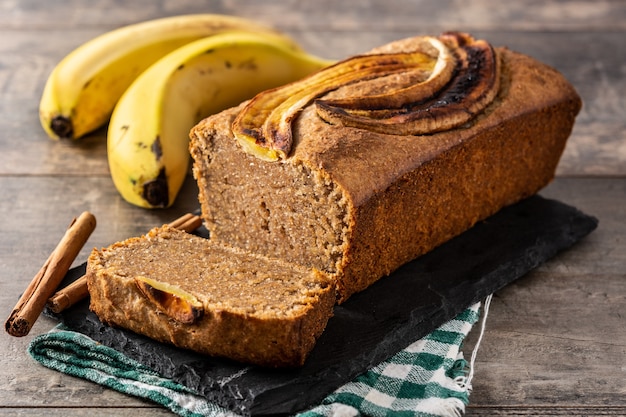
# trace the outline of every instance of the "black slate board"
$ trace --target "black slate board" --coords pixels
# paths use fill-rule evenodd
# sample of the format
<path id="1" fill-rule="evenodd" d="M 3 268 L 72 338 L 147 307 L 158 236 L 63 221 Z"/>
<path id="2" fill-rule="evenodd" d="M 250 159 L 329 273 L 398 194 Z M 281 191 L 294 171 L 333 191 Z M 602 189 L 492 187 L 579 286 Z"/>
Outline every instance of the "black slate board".
<path id="1" fill-rule="evenodd" d="M 170 378 L 191 388 L 219 404 L 244 415 L 275 415 L 292 413 L 312 406 L 338 387 L 427 334 L 468 307 L 520 277 L 561 251 L 569 247 L 595 229 L 599 221 L 574 208 L 554 200 L 534 196 L 515 205 L 508 207 L 433 251 L 403 266 L 391 275 L 380 280 L 367 290 L 353 296 L 345 303 L 335 308 L 334 315 L 303 368 L 292 370 L 272 370 L 243 365 L 232 361 L 207 357 L 153 341 L 133 333 L 103 325 L 88 309 L 88 303 L 84 301 L 56 316 L 69 327 L 119 351 Z M 84 264 L 69 271 L 63 286 L 84 274 Z"/>

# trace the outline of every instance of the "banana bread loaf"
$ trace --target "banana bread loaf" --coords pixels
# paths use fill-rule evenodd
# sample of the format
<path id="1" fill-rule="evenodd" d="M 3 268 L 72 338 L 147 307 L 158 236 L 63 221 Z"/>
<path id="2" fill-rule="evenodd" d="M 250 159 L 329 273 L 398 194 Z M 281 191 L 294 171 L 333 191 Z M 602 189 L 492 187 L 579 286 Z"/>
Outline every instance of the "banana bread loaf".
<path id="1" fill-rule="evenodd" d="M 233 132 L 233 122 L 254 102 L 248 102 L 203 120 L 191 132 L 190 152 L 193 158 L 193 172 L 198 184 L 203 219 L 213 239 L 252 252 L 271 256 L 330 273 L 337 284 L 340 303 L 407 262 L 429 251 L 501 209 L 535 193 L 551 181 L 582 101 L 572 86 L 556 70 L 529 57 L 501 47 L 490 49 L 495 57 L 492 73 L 495 95 L 476 113 L 458 102 L 459 84 L 475 82 L 469 76 L 452 86 L 448 82 L 439 93 L 421 100 L 430 104 L 420 117 L 431 115 L 438 125 L 429 132 L 412 134 L 384 133 L 383 123 L 374 119 L 372 126 L 350 125 L 348 117 L 338 117 L 338 121 L 324 117 L 320 103 L 311 100 L 299 110 L 291 126 L 293 145 L 280 161 L 264 160 L 243 147 Z M 345 85 L 317 96 L 327 102 L 384 93 L 386 84 L 409 77 L 411 72 L 396 72 L 383 79 L 370 79 Z M 396 41 L 370 53 L 408 53 L 423 47 L 424 41 L 422 37 Z M 456 52 L 450 54 L 460 61 L 475 58 L 472 49 L 467 47 L 461 60 Z M 445 124 L 463 112 L 470 116 L 459 123 Z M 468 37 L 458 37 L 458 44 L 468 43 Z M 463 69 L 458 65 L 451 76 L 456 77 Z M 399 111 L 413 112 L 412 107 L 405 105 Z M 259 139 L 254 146 L 266 146 Z"/>
<path id="2" fill-rule="evenodd" d="M 271 367 L 290 367 L 301 366 L 328 322 L 336 299 L 335 290 L 328 276 L 315 270 L 245 252 L 186 233 L 167 226 L 152 230 L 144 236 L 129 239 L 99 250 L 94 249 L 88 258 L 87 274 L 88 286 L 91 298 L 90 307 L 103 322 L 128 329 L 156 340 L 210 355 L 221 356 L 248 363 Z"/>

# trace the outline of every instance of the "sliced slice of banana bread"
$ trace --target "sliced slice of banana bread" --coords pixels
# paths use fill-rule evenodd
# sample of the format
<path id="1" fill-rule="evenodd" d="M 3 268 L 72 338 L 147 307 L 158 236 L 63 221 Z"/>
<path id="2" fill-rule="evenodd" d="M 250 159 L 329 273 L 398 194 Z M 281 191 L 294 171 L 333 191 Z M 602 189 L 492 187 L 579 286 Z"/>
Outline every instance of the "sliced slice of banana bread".
<path id="1" fill-rule="evenodd" d="M 331 316 L 336 297 L 334 286 L 326 275 L 316 270 L 246 252 L 177 230 L 167 226 L 152 230 L 144 236 L 129 239 L 99 250 L 94 248 L 88 260 L 87 277 L 91 300 L 90 307 L 103 322 L 131 330 L 157 340 L 206 354 L 230 358 L 238 361 L 272 367 L 292 367 L 302 365 Z"/>

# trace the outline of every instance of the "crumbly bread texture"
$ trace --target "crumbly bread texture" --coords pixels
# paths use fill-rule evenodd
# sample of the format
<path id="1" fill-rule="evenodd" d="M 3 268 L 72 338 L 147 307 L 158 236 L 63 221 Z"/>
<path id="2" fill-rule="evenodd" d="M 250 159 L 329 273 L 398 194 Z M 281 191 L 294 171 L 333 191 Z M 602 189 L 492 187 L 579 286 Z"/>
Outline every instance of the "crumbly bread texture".
<path id="1" fill-rule="evenodd" d="M 231 123 L 245 103 L 202 121 L 191 132 L 190 150 L 194 161 L 193 172 L 198 184 L 202 215 L 213 239 L 256 253 L 274 256 L 287 261 L 319 269 L 333 275 L 342 301 L 409 261 L 433 249 L 504 207 L 535 193 L 551 181 L 581 104 L 579 96 L 562 75 L 552 68 L 524 55 L 502 48 L 495 48 L 503 67 L 499 94 L 483 113 L 462 127 L 434 134 L 415 136 L 391 136 L 360 129 L 327 124 L 318 117 L 312 104 L 304 108 L 293 125 L 294 147 L 286 161 L 265 162 L 243 152 L 231 133 Z M 407 39 L 379 48 L 388 51 L 411 51 L 412 40 Z M 336 96 L 347 95 L 358 96 L 361 84 L 355 83 L 330 94 Z"/>
<path id="2" fill-rule="evenodd" d="M 128 329 L 156 340 L 210 355 L 226 357 L 248 363 L 271 367 L 290 367 L 301 366 L 330 318 L 336 297 L 334 288 L 328 276 L 315 270 L 249 253 L 168 227 L 164 226 L 152 230 L 144 236 L 129 239 L 99 250 L 94 249 L 88 259 L 87 274 L 89 291 L 91 296 L 90 307 L 103 322 Z M 167 284 L 195 298 L 201 312 L 192 323 L 182 322 L 167 314 L 162 306 L 175 299 L 166 295 L 156 302 L 139 289 L 137 279 L 148 279 Z"/>

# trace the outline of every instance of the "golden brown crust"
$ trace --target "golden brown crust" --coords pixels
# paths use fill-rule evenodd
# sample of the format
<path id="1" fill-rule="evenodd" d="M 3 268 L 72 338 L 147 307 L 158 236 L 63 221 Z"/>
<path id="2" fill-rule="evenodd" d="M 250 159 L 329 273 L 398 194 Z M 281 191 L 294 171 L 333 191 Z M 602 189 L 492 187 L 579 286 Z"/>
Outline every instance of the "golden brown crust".
<path id="1" fill-rule="evenodd" d="M 375 138 L 359 152 L 362 169 L 344 166 L 350 151 L 344 146 L 335 148 L 343 151 L 327 153 L 329 157 L 318 161 L 350 194 L 356 210 L 348 261 L 338 285 L 343 299 L 366 288 L 380 276 L 389 274 L 399 266 L 429 251 L 501 209 L 537 192 L 551 181 L 581 104 L 579 97 L 566 80 L 554 70 L 528 57 L 500 48 L 499 52 L 504 62 L 503 86 L 499 96 L 487 112 L 468 127 L 425 137 L 395 138 L 403 144 L 391 149 L 382 137 Z M 366 169 L 375 172 L 371 177 L 376 184 L 364 182 L 358 173 Z M 370 137 L 372 133 L 361 131 L 354 134 Z M 346 137 L 353 137 L 353 132 L 345 132 Z M 400 152 L 413 156 L 403 158 Z"/>
<path id="2" fill-rule="evenodd" d="M 129 239 L 106 248 L 92 251 L 88 261 L 87 276 L 89 291 L 91 296 L 90 307 L 104 323 L 128 329 L 156 340 L 199 352 L 268 367 L 293 367 L 302 365 L 326 325 L 335 302 L 335 292 L 327 277 L 319 272 L 250 254 L 169 228 L 163 227 L 152 231 L 143 237 Z M 183 323 L 165 314 L 140 291 L 134 280 L 139 274 L 173 284 L 193 294 L 203 303 L 204 311 L 202 318 L 192 323 Z M 250 261 L 265 273 L 261 276 L 250 270 Z M 275 280 L 268 284 L 260 280 Z M 249 293 L 239 297 L 239 291 Z M 256 277 L 260 282 L 252 283 Z M 216 252 L 213 256 L 206 252 Z"/>
<path id="3" fill-rule="evenodd" d="M 355 128 L 334 126 L 321 121 L 312 105 L 304 109 L 294 125 L 294 146 L 291 156 L 282 163 L 265 162 L 244 154 L 236 147 L 229 125 L 241 106 L 204 120 L 192 131 L 190 148 L 194 161 L 194 172 L 199 184 L 203 216 L 215 238 L 261 253 L 280 250 L 283 258 L 324 269 L 335 274 L 342 301 L 408 261 L 432 249 L 504 207 L 537 192 L 551 180 L 581 104 L 580 98 L 564 77 L 555 70 L 531 58 L 504 48 L 495 48 L 502 64 L 502 76 L 499 94 L 483 113 L 462 127 L 430 135 L 412 136 L 391 136 Z M 307 177 L 299 175 L 294 167 L 306 167 L 309 172 L 328 179 L 341 199 L 323 201 L 329 208 L 339 207 L 346 214 L 334 229 L 342 252 L 339 261 L 308 257 L 295 251 L 317 247 L 319 239 L 308 229 L 297 226 L 311 218 L 325 220 L 328 216 L 321 210 L 305 210 L 293 220 L 276 212 L 283 200 L 286 206 L 313 200 L 308 186 L 302 184 Z M 264 233 L 260 234 L 254 218 L 242 217 L 228 205 L 240 200 L 245 205 L 260 199 L 274 210 Z M 303 194 L 286 200 L 284 196 L 275 199 L 263 189 L 270 183 L 291 188 L 292 195 Z M 363 86 L 357 83 L 332 93 L 328 96 L 356 95 Z M 411 49 L 409 38 L 381 48 L 388 50 Z M 288 223 L 291 228 L 283 228 L 283 235 L 279 240 L 272 232 Z M 279 243 L 295 236 L 289 246 Z M 264 194 L 255 200 L 250 194 Z M 237 231 L 231 228 L 230 224 L 238 224 Z M 236 168 L 240 173 L 230 175 Z"/>

